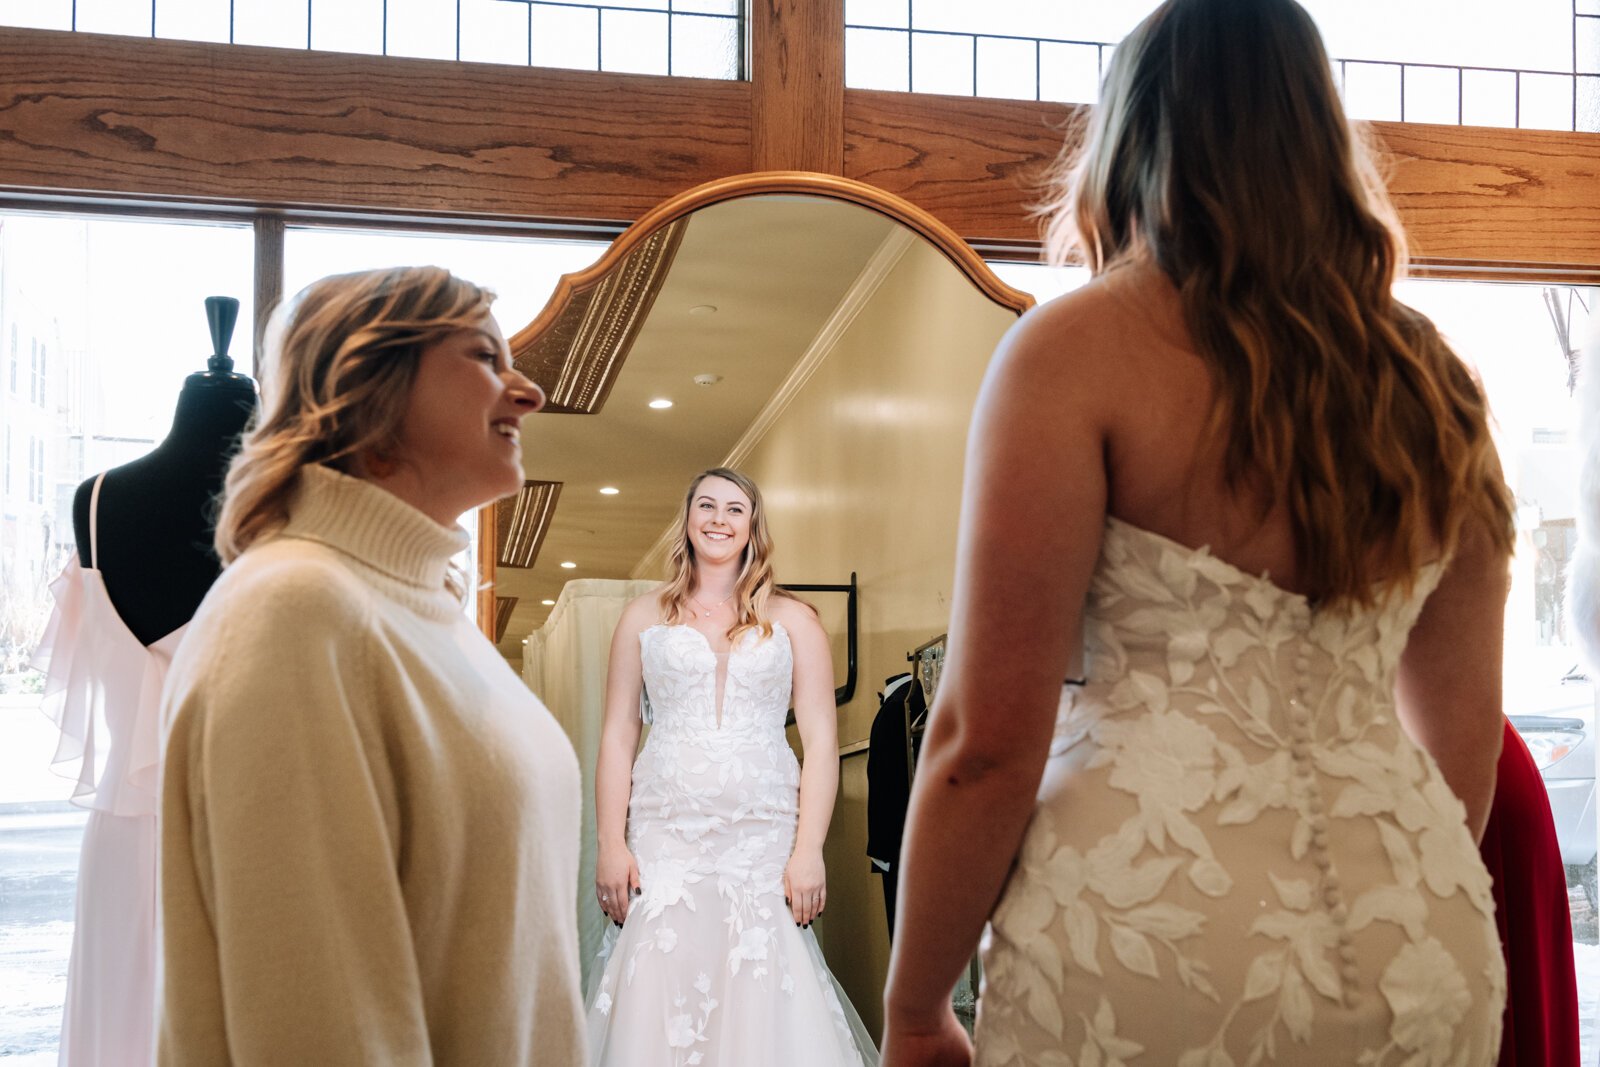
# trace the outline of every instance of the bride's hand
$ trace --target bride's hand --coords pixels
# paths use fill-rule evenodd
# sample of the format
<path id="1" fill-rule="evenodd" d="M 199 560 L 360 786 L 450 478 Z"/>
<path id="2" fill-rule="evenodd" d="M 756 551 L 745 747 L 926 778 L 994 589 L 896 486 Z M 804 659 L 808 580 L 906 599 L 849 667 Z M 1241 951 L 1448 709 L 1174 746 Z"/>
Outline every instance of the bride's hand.
<path id="1" fill-rule="evenodd" d="M 640 881 L 638 866 L 632 853 L 626 846 L 618 845 L 609 848 L 601 847 L 597 857 L 595 886 L 600 908 L 613 922 L 620 926 L 625 922 L 634 895 L 639 891 Z"/>
<path id="2" fill-rule="evenodd" d="M 784 871 L 784 888 L 786 901 L 789 905 L 796 925 L 806 927 L 822 912 L 826 902 L 825 869 L 821 849 L 802 852 L 798 851 L 792 855 Z"/>

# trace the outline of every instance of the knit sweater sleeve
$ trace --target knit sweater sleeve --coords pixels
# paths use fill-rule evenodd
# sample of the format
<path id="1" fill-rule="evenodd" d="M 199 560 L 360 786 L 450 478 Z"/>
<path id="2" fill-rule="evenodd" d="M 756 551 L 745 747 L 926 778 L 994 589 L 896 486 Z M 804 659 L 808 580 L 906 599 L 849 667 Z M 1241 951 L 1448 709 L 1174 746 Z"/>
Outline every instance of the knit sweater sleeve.
<path id="1" fill-rule="evenodd" d="M 161 864 L 164 962 L 161 1061 L 164 1065 L 294 1063 L 414 1065 L 431 1062 L 422 992 L 399 882 L 400 810 L 376 712 L 386 700 L 404 699 L 396 666 L 385 663 L 372 623 L 368 591 L 345 568 L 313 557 L 275 559 L 233 578 L 220 610 L 189 637 L 166 693 L 166 719 L 170 724 L 163 795 Z"/>

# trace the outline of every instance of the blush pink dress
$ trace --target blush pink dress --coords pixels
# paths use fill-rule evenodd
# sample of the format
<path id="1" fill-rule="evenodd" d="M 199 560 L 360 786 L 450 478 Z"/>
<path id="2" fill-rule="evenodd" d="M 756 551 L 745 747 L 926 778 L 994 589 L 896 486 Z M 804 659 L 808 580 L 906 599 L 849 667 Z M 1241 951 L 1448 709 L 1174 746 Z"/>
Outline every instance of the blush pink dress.
<path id="1" fill-rule="evenodd" d="M 56 606 L 31 665 L 46 674 L 42 708 L 62 731 L 53 763 L 57 771 L 75 780 L 71 803 L 90 810 L 81 849 L 72 946 L 58 1061 L 65 1067 L 103 1063 L 139 1067 L 154 1062 L 156 966 L 156 816 L 159 794 L 161 746 L 159 700 L 166 673 L 186 626 L 145 647 L 117 614 L 98 569 L 97 513 L 102 474 L 90 492 L 90 565 L 82 566 L 75 555 L 50 589 Z"/>

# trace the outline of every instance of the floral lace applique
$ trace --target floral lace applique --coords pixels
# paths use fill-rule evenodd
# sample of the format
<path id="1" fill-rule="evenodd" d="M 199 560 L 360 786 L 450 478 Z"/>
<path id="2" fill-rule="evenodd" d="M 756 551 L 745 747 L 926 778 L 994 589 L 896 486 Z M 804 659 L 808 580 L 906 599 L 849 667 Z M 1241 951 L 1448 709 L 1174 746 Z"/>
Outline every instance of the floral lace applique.
<path id="1" fill-rule="evenodd" d="M 1464 811 L 1429 758 L 1401 730 L 1394 709 L 1394 677 L 1405 640 L 1443 567 L 1425 568 L 1409 597 L 1394 594 L 1369 611 L 1319 612 L 1301 598 L 1209 555 L 1110 519 L 1084 617 L 1088 685 L 1065 688 L 1050 754 L 1068 770 L 1050 775 L 985 939 L 986 986 L 980 1004 L 977 1063 L 1210 1067 L 1267 1063 L 1490 1064 L 1497 1057 L 1505 980 L 1487 874 L 1464 824 Z"/>

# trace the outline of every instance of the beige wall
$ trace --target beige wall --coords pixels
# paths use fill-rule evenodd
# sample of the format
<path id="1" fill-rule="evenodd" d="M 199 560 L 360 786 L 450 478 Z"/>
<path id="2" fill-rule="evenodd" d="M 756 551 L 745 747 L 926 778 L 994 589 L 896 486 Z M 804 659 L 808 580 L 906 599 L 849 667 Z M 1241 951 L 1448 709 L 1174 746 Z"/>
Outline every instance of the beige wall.
<path id="1" fill-rule="evenodd" d="M 739 465 L 761 486 L 773 529 L 778 580 L 811 583 L 844 582 L 854 570 L 859 579 L 859 679 L 854 699 L 840 712 L 840 746 L 867 738 L 884 678 L 908 669 L 906 653 L 947 628 L 966 428 L 978 385 L 994 345 L 1016 315 L 986 300 L 958 270 L 920 240 L 906 252 L 793 401 Z M 871 1031 L 881 1033 L 881 988 L 889 954 L 880 880 L 869 872 L 865 846 L 865 755 L 842 761 L 841 794 L 828 844 L 829 905 L 819 930 L 829 962 Z M 816 601 L 833 633 L 837 664 L 845 662 L 841 598 L 818 596 Z"/>

